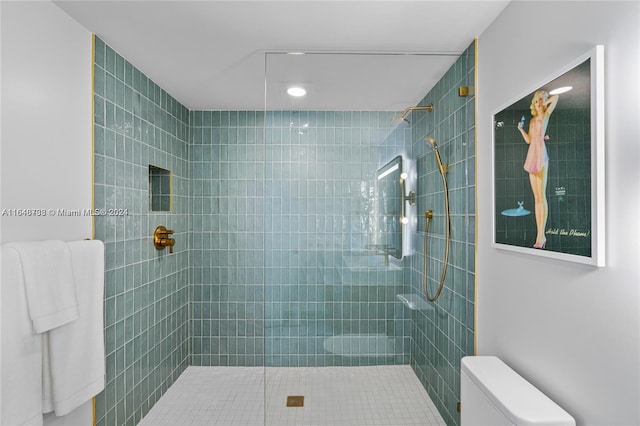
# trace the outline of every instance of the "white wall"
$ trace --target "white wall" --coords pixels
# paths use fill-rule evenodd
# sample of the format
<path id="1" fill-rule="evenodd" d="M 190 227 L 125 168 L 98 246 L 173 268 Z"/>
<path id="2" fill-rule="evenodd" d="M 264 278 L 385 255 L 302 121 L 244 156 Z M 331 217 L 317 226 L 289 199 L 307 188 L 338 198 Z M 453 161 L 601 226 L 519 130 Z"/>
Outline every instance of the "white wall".
<path id="1" fill-rule="evenodd" d="M 478 228 L 477 349 L 479 355 L 497 355 L 573 415 L 579 425 L 640 425 L 639 401 L 640 367 L 640 291 L 640 114 L 639 63 L 640 41 L 640 2 L 534 2 L 514 1 L 479 38 L 478 69 Z M 605 44 L 606 102 L 606 222 L 607 267 L 600 268 L 499 250 L 492 247 L 491 164 L 492 114 L 591 48 L 597 44 Z"/>
<path id="2" fill-rule="evenodd" d="M 91 53 L 91 34 L 50 2 L 19 2 L 1 1 L 0 5 L 1 27 L 1 82 L 0 209 L 91 209 L 92 180 Z M 44 217 L 30 217 L 0 216 L 0 242 L 23 240 L 53 239 L 74 240 L 91 237 L 91 217 L 62 217 L 49 214 Z M 91 403 L 88 402 L 67 416 L 59 417 L 47 415 L 45 425 L 88 425 L 92 423 Z"/>
<path id="3" fill-rule="evenodd" d="M 91 34 L 50 2 L 20 2 L 2 1 L 1 58 L 2 62 L 1 163 L 1 189 L 0 208 L 5 209 L 91 209 L 92 180 L 91 175 L 92 158 L 91 75 Z M 73 240 L 91 237 L 91 217 L 55 217 L 49 213 L 43 217 L 1 216 L 0 241 L 51 239 Z"/>

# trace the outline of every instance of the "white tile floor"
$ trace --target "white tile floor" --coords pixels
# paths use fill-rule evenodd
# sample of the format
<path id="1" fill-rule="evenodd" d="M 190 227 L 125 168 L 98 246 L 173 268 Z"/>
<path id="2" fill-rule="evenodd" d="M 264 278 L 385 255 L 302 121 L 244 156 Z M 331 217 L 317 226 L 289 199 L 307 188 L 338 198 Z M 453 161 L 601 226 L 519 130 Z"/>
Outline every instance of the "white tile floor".
<path id="1" fill-rule="evenodd" d="M 396 366 L 293 368 L 266 368 L 266 389 L 265 384 L 265 370 L 261 367 L 188 367 L 139 424 L 145 426 L 180 425 L 261 426 L 311 425 L 324 426 L 400 426 L 404 425 L 441 426 L 445 423 L 409 365 Z M 286 407 L 286 398 L 291 395 L 304 395 L 304 407 Z"/>

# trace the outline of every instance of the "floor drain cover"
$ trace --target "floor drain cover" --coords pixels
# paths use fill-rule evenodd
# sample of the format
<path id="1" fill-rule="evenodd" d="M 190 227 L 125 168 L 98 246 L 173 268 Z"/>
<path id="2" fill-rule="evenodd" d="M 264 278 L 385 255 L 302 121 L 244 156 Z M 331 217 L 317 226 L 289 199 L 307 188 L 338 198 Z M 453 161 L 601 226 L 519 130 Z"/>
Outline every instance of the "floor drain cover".
<path id="1" fill-rule="evenodd" d="M 304 403 L 304 396 L 288 396 L 286 406 L 289 407 L 303 407 Z"/>

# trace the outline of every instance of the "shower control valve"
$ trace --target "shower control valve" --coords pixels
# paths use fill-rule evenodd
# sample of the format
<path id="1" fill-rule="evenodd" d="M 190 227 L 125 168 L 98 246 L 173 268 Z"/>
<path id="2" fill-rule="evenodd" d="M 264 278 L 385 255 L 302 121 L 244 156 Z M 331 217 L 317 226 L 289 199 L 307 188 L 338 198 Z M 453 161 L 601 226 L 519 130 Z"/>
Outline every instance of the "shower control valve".
<path id="1" fill-rule="evenodd" d="M 175 244 L 175 239 L 168 236 L 174 233 L 174 230 L 169 230 L 164 226 L 158 226 L 154 232 L 154 245 L 157 250 L 163 250 L 164 248 L 169 247 L 169 252 L 173 254 L 173 248 Z"/>

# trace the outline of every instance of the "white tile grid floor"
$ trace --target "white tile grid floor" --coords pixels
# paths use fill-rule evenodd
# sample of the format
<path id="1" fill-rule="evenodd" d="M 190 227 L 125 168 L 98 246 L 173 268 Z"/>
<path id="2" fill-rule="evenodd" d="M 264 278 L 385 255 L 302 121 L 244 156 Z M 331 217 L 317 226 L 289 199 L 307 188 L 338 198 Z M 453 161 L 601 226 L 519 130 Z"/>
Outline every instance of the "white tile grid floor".
<path id="1" fill-rule="evenodd" d="M 312 426 L 400 426 L 407 425 L 442 426 L 446 424 L 409 365 L 395 366 L 347 367 L 330 367 L 266 368 L 266 391 L 265 386 L 265 369 L 261 367 L 188 367 L 139 424 L 143 426 L 185 426 L 189 425 L 212 426 Z M 286 407 L 287 396 L 304 395 L 304 407 Z"/>

